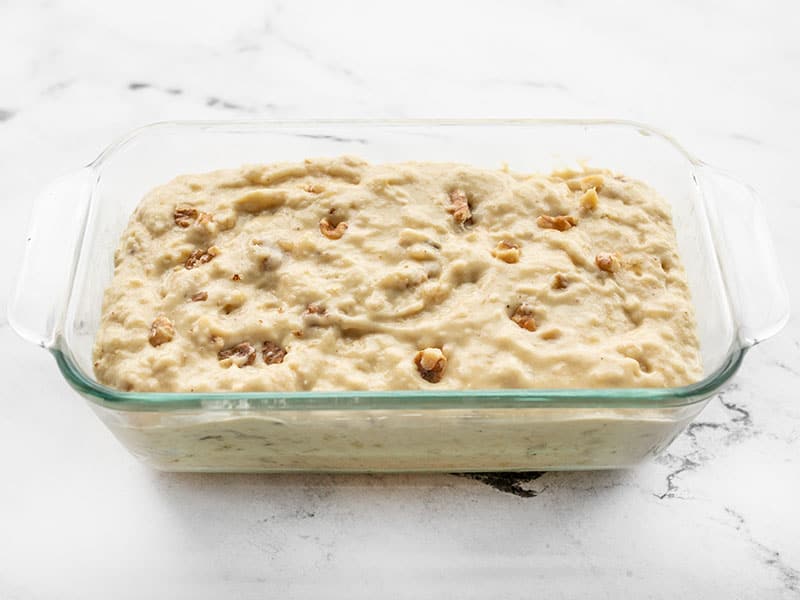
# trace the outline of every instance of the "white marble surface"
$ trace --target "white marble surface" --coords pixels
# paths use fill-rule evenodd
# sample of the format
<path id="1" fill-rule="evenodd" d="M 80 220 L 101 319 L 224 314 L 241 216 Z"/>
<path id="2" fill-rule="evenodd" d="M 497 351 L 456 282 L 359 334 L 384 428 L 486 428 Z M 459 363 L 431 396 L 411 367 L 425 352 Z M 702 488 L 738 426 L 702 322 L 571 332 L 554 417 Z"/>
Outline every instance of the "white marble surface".
<path id="1" fill-rule="evenodd" d="M 0 402 L 0 596 L 6 600 L 119 598 L 408 597 L 788 598 L 800 596 L 800 322 L 795 317 L 780 335 L 752 351 L 731 384 L 660 459 L 628 472 L 550 473 L 518 485 L 528 496 L 506 493 L 472 479 L 453 476 L 199 476 L 160 474 L 143 467 L 124 451 L 60 376 L 50 355 L 17 339 L 3 318 L 0 328 L 0 368 L 5 387 Z M 1 280 L 9 281 L 19 259 L 30 198 L 43 183 L 94 158 L 108 143 L 137 125 L 175 118 L 488 116 L 613 117 L 640 120 L 670 132 L 692 152 L 755 186 L 764 200 L 796 312 L 800 305 L 797 263 L 800 210 L 796 182 L 800 128 L 800 41 L 796 3 L 644 3 L 398 3 L 120 2 L 0 1 L 0 177 L 4 218 L 0 220 Z M 10 286 L 3 285 L 0 302 L 6 302 Z"/>

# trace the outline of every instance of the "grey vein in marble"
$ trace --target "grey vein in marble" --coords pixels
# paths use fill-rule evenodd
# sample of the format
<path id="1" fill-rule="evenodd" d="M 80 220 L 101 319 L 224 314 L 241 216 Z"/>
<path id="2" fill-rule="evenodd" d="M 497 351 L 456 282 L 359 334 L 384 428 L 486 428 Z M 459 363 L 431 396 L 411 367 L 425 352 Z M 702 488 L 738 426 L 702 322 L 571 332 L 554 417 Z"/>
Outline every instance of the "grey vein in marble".
<path id="1" fill-rule="evenodd" d="M 661 500 L 672 498 L 686 498 L 678 495 L 680 488 L 677 482 L 678 477 L 686 472 L 693 471 L 704 464 L 709 460 L 705 441 L 698 439 L 699 434 L 706 430 L 721 431 L 725 433 L 724 443 L 728 445 L 737 443 L 746 437 L 756 434 L 752 426 L 752 421 L 749 411 L 730 400 L 726 400 L 726 396 L 729 392 L 739 390 L 738 384 L 732 383 L 719 393 L 716 398 L 730 416 L 730 421 L 718 422 L 696 421 L 688 426 L 681 437 L 690 441 L 689 450 L 681 454 L 676 452 L 674 443 L 667 452 L 657 457 L 654 461 L 672 467 L 665 480 L 666 488 L 661 494 L 653 494 Z"/>
<path id="2" fill-rule="evenodd" d="M 264 33 L 286 47 L 290 49 L 302 57 L 309 62 L 317 65 L 326 71 L 337 75 L 347 80 L 352 84 L 363 85 L 363 80 L 350 69 L 340 63 L 320 59 L 317 54 L 309 47 L 292 40 L 288 37 L 274 29 L 269 21 L 264 26 Z"/>
<path id="3" fill-rule="evenodd" d="M 759 139 L 754 137 L 746 134 L 736 132 L 730 134 L 729 137 L 734 140 L 741 141 L 754 145 L 761 145 L 764 143 Z"/>
<path id="4" fill-rule="evenodd" d="M 206 99 L 206 105 L 210 107 L 215 107 L 252 114 L 257 113 L 263 110 L 272 111 L 278 108 L 276 104 L 270 103 L 266 103 L 258 105 L 247 105 L 234 102 L 230 100 L 212 96 L 211 96 Z"/>
<path id="5" fill-rule="evenodd" d="M 130 82 L 128 85 L 128 89 L 134 91 L 146 89 L 152 89 L 160 91 L 172 95 L 179 95 L 183 93 L 182 89 L 173 87 L 167 88 L 154 85 L 149 83 L 143 82 Z"/>
<path id="6" fill-rule="evenodd" d="M 778 367 L 786 371 L 795 376 L 800 377 L 800 371 L 799 371 L 785 362 L 777 360 L 773 363 Z"/>
<path id="7" fill-rule="evenodd" d="M 268 103 L 257 105 L 246 105 L 215 96 L 207 96 L 204 100 L 206 106 L 219 108 L 251 114 L 257 113 L 263 110 L 273 110 L 277 108 L 276 104 Z M 145 82 L 137 81 L 128 83 L 127 87 L 131 91 L 151 90 L 175 96 L 184 94 L 184 90 L 176 87 L 165 87 Z"/>
<path id="8" fill-rule="evenodd" d="M 65 79 L 56 82 L 52 84 L 45 88 L 43 92 L 45 96 L 50 96 L 58 94 L 58 93 L 71 87 L 75 83 L 75 79 Z"/>
<path id="9" fill-rule="evenodd" d="M 736 531 L 743 533 L 746 540 L 754 549 L 763 563 L 777 570 L 780 576 L 786 590 L 793 592 L 800 592 L 800 572 L 789 565 L 782 558 L 781 553 L 767 546 L 761 542 L 755 539 L 743 515 L 729 507 L 725 507 L 725 512 L 731 516 L 736 521 L 734 527 Z"/>
<path id="10" fill-rule="evenodd" d="M 685 472 L 695 470 L 702 463 L 687 457 L 679 457 L 669 453 L 656 458 L 657 462 L 663 463 L 668 462 L 677 462 L 678 466 L 669 472 L 666 477 L 666 490 L 660 494 L 654 494 L 659 500 L 663 500 L 667 498 L 675 498 L 679 488 L 675 481 L 677 477 Z"/>

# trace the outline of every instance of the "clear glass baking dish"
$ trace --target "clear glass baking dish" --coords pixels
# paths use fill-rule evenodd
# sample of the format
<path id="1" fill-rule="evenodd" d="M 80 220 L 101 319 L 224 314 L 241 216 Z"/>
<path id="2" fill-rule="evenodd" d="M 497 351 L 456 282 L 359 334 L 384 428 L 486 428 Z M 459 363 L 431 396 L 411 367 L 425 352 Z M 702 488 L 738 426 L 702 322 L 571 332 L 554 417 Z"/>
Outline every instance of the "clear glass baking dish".
<path id="1" fill-rule="evenodd" d="M 788 319 L 789 303 L 759 204 L 752 190 L 693 158 L 670 138 L 640 124 L 612 121 L 519 120 L 443 121 L 397 121 L 223 122 L 175 122 L 154 124 L 135 131 L 103 152 L 92 164 L 47 186 L 37 201 L 18 285 L 9 307 L 10 323 L 24 337 L 50 350 L 67 381 L 88 400 L 97 414 L 132 453 L 155 468 L 173 471 L 469 471 L 625 468 L 662 451 L 737 370 L 748 348 L 777 332 Z M 130 215 L 145 192 L 177 175 L 256 163 L 353 154 L 371 161 L 458 161 L 495 169 L 503 163 L 516 170 L 545 172 L 584 160 L 648 182 L 671 203 L 674 222 L 695 305 L 705 371 L 703 380 L 689 386 L 664 389 L 595 389 L 298 393 L 125 393 L 99 384 L 92 375 L 92 346 L 101 311 L 102 295 L 113 273 L 113 253 Z"/>

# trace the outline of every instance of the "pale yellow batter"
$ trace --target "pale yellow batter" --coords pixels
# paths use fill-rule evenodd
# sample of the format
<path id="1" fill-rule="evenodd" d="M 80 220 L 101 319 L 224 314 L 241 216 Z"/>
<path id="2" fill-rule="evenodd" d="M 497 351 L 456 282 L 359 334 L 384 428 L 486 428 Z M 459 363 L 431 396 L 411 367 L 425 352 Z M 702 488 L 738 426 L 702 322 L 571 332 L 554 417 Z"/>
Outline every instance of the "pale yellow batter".
<path id="1" fill-rule="evenodd" d="M 154 391 L 341 390 L 650 387 L 684 385 L 702 377 L 694 314 L 667 203 L 643 183 L 604 171 L 558 172 L 545 176 L 443 163 L 369 164 L 352 156 L 183 175 L 149 193 L 135 212 L 117 251 L 115 276 L 107 291 L 95 348 L 95 372 L 100 382 L 125 390 Z"/>

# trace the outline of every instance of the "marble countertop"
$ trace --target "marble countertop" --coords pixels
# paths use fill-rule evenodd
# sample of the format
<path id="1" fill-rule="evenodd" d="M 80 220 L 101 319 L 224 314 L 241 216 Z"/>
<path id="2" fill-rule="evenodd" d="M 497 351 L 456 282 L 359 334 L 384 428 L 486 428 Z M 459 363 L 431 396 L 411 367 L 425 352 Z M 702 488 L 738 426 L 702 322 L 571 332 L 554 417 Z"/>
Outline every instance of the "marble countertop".
<path id="1" fill-rule="evenodd" d="M 8 600 L 166 597 L 170 598 L 475 597 L 800 598 L 800 348 L 800 321 L 794 317 L 782 333 L 751 351 L 737 376 L 660 458 L 629 471 L 468 477 L 449 475 L 258 476 L 165 474 L 150 471 L 127 453 L 62 379 L 50 355 L 16 338 L 3 316 L 0 322 L 0 370 L 5 384 L 0 409 L 0 597 Z M 2 281 L 10 281 L 19 262 L 31 198 L 44 183 L 91 160 L 109 143 L 136 126 L 159 120 L 327 117 L 608 117 L 638 120 L 672 133 L 690 152 L 752 184 L 762 196 L 796 314 L 800 297 L 796 263 L 800 204 L 795 187 L 800 131 L 800 43 L 796 3 L 677 3 L 496 3 L 482 2 L 327 3 L 227 2 L 208 9 L 191 2 L 8 2 L 0 4 L 0 149 Z M 0 302 L 6 304 L 11 286 L 0 286 Z"/>

